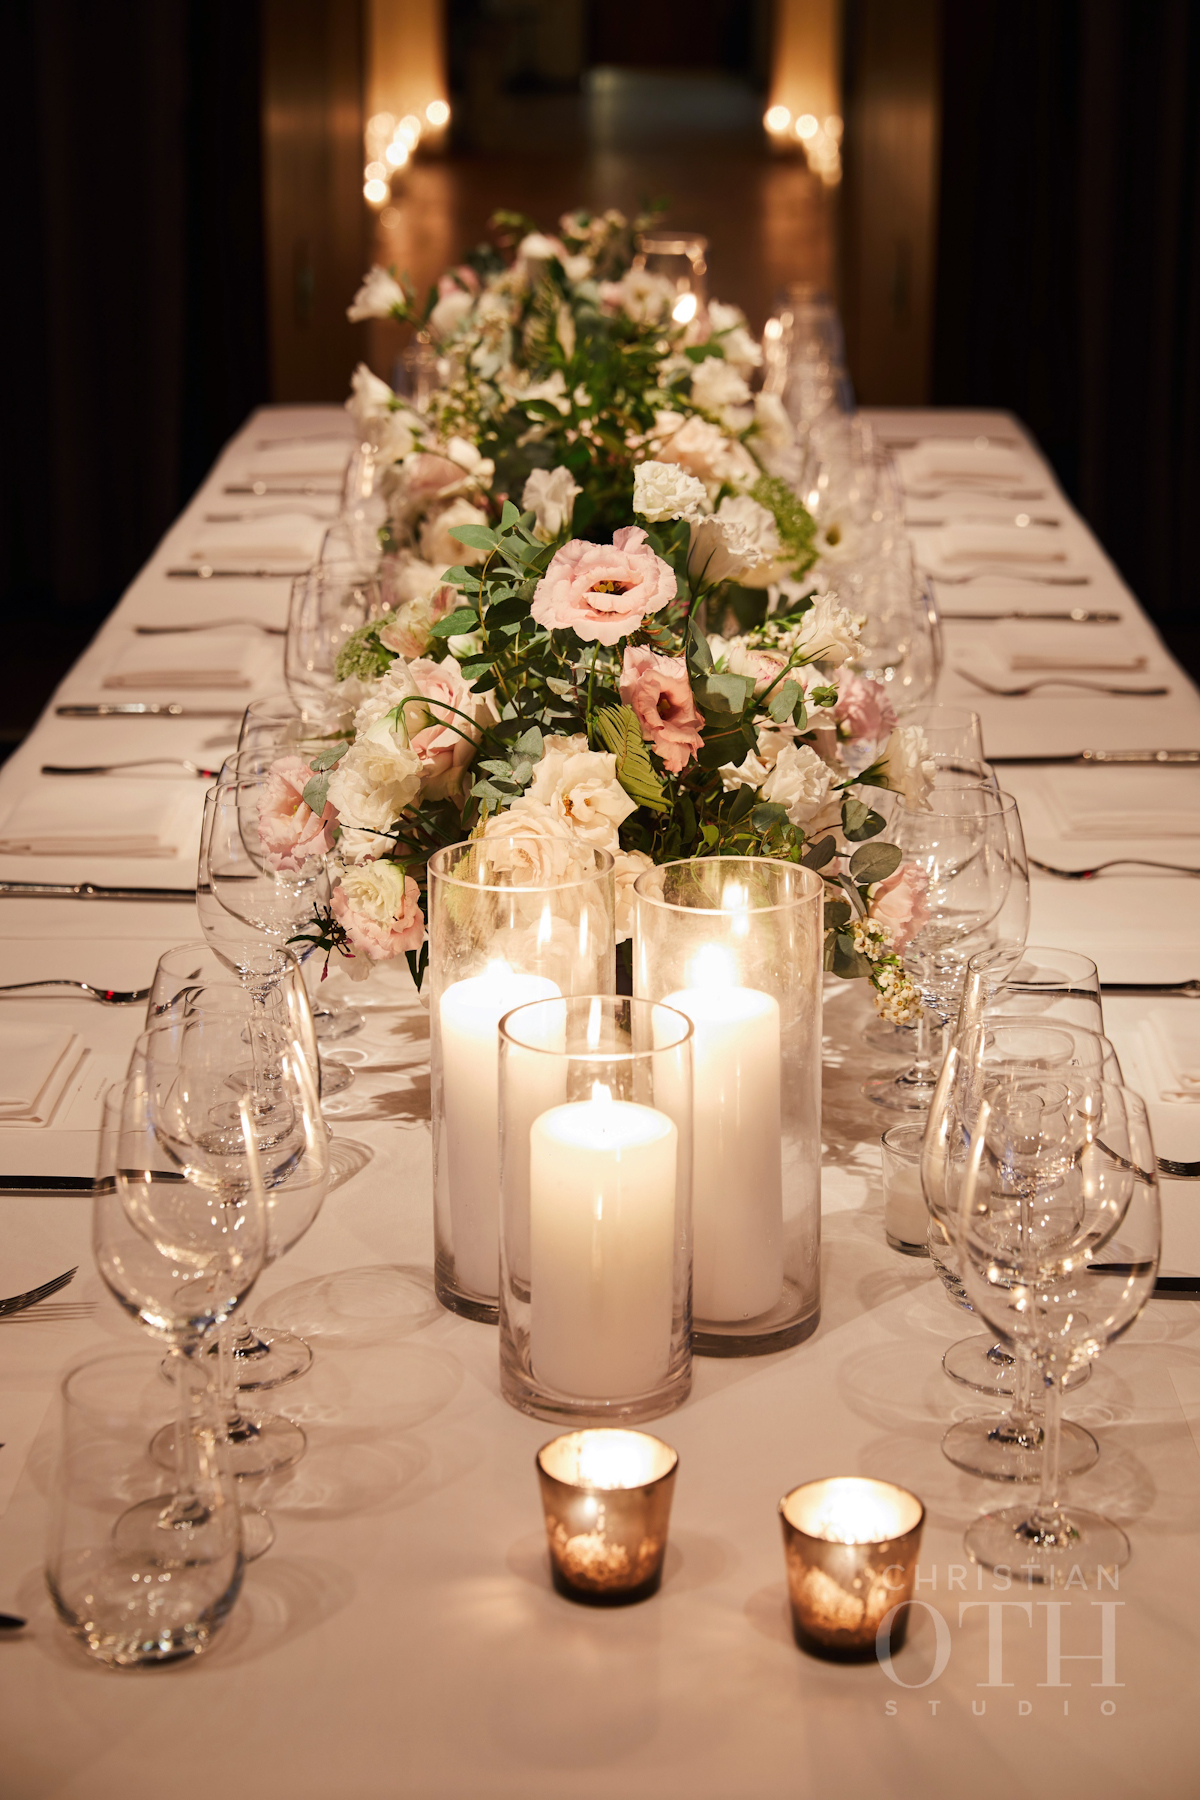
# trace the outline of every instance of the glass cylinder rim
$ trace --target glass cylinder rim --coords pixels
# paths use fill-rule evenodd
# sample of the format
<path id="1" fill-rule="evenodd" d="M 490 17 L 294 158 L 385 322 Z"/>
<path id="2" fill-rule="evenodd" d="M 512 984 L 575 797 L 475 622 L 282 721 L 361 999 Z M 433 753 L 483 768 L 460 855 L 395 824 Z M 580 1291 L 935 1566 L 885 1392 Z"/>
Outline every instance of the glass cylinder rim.
<path id="1" fill-rule="evenodd" d="M 861 1550 L 902 1541 L 910 1537 L 922 1527 L 926 1518 L 925 1503 L 914 1493 L 900 1484 L 872 1477 L 842 1475 L 813 1478 L 792 1488 L 778 1501 L 778 1512 L 785 1526 L 798 1536 L 812 1543 L 850 1550 Z M 840 1481 L 854 1481 L 878 1490 L 885 1490 L 913 1502 L 917 1508 L 917 1517 L 911 1525 L 884 1537 L 856 1539 L 848 1544 L 816 1534 L 795 1523 L 787 1511 L 788 1504 L 809 1489 Z"/>
<path id="2" fill-rule="evenodd" d="M 631 1426 L 581 1426 L 571 1431 L 558 1434 L 541 1445 L 535 1454 L 535 1466 L 540 1476 L 572 1491 L 620 1494 L 646 1492 L 664 1482 L 678 1471 L 679 1452 L 655 1434 L 643 1431 Z M 668 1465 L 647 1480 L 627 1487 L 605 1486 L 599 1482 L 583 1479 L 571 1481 L 547 1468 L 543 1459 L 546 1453 L 568 1438 L 613 1433 L 643 1439 L 665 1455 Z"/>
<path id="3" fill-rule="evenodd" d="M 1042 954 L 1077 960 L 1088 967 L 1093 974 L 1098 975 L 1098 969 L 1094 960 L 1081 951 L 1046 945 L 1026 944 L 1021 949 L 1013 970 L 1013 978 L 1026 956 Z M 976 951 L 967 962 L 968 972 L 983 971 L 993 967 L 1006 956 L 1014 953 L 1005 949 Z M 1047 982 L 1052 985 L 1062 985 L 1061 981 L 1054 983 L 1048 975 Z M 1036 972 L 1029 979 L 1031 983 L 1038 980 Z"/>
<path id="4" fill-rule="evenodd" d="M 641 874 L 634 883 L 634 892 L 638 898 L 669 911 L 697 916 L 726 917 L 748 911 L 758 916 L 786 910 L 798 904 L 818 899 L 823 892 L 824 883 L 819 875 L 799 864 L 772 857 L 705 857 L 701 858 L 682 858 L 655 865 Z M 804 877 L 808 891 L 790 900 L 773 901 L 767 905 L 749 908 L 686 906 L 654 893 L 641 885 L 660 872 L 687 867 L 697 864 L 710 865 L 726 868 L 749 865 L 779 871 L 791 871 Z"/>
<path id="5" fill-rule="evenodd" d="M 515 830 L 511 833 L 496 834 L 493 838 L 472 838 L 439 848 L 427 859 L 427 872 L 438 880 L 467 892 L 480 893 L 512 893 L 527 894 L 563 892 L 588 885 L 615 869 L 615 859 L 612 853 L 597 846 L 571 841 L 572 854 L 586 851 L 596 858 L 596 864 L 591 870 L 561 881 L 522 884 L 518 886 L 464 880 L 437 867 L 439 859 L 472 851 L 491 842 L 532 842 L 542 846 L 554 841 L 531 831 Z"/>
<path id="6" fill-rule="evenodd" d="M 562 1061 L 604 1064 L 631 1063 L 662 1053 L 677 1050 L 694 1037 L 694 1025 L 685 1013 L 660 1001 L 625 995 L 567 995 L 524 1002 L 505 1013 L 498 1022 L 500 1039 L 521 1051 L 552 1057 Z M 520 1014 L 527 1014 L 539 1008 L 591 1005 L 598 1002 L 616 1006 L 647 1007 L 676 1017 L 685 1028 L 672 1041 L 637 1050 L 602 1049 L 560 1050 L 538 1043 L 531 1043 L 515 1035 L 509 1024 Z"/>

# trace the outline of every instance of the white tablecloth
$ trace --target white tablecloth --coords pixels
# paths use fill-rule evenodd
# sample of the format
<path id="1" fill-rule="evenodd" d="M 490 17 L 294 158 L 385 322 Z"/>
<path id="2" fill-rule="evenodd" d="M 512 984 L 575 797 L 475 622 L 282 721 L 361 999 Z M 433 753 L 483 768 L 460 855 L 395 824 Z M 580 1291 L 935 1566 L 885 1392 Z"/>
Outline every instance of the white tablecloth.
<path id="1" fill-rule="evenodd" d="M 87 1320 L 0 1325 L 0 1510 L 0 1608 L 28 1615 L 29 1631 L 0 1641 L 0 1792 L 104 1800 L 158 1791 L 193 1800 L 228 1785 L 267 1800 L 462 1796 L 462 1800 L 791 1800 L 798 1795 L 1133 1796 L 1192 1797 L 1200 1778 L 1193 1700 L 1200 1657 L 1200 1311 L 1157 1301 L 1067 1409 L 1100 1437 L 1102 1459 L 1074 1492 L 1124 1522 L 1135 1550 L 1116 1591 L 1042 1594 L 969 1567 L 961 1536 L 972 1516 L 1010 1494 L 957 1472 L 938 1451 L 946 1424 L 978 1408 L 940 1372 L 942 1350 L 971 1327 L 923 1264 L 892 1254 L 883 1240 L 877 1119 L 858 1095 L 869 1001 L 857 987 L 832 985 L 827 998 L 824 1298 L 820 1331 L 797 1350 L 757 1361 L 697 1361 L 692 1398 L 657 1427 L 682 1457 L 663 1592 L 624 1612 L 574 1608 L 550 1590 L 532 1457 L 553 1429 L 512 1411 L 499 1399 L 496 1332 L 438 1311 L 432 1299 L 426 1018 L 401 971 L 380 981 L 366 1029 L 343 1053 L 370 1063 L 335 1120 L 339 1180 L 312 1232 L 259 1283 L 253 1316 L 306 1328 L 317 1352 L 313 1373 L 277 1397 L 310 1431 L 307 1457 L 262 1492 L 279 1531 L 217 1647 L 197 1664 L 143 1675 L 103 1673 L 54 1624 L 40 1572 L 59 1368 L 88 1344 L 139 1341 L 92 1271 L 86 1199 L 0 1197 L 0 1293 L 81 1265 L 69 1296 L 96 1303 Z M 912 1486 L 929 1508 L 910 1642 L 891 1668 L 827 1666 L 799 1654 L 789 1636 L 776 1500 L 800 1480 L 833 1473 L 870 1473 Z M 1146 654 L 1172 691 L 1158 700 L 982 699 L 949 673 L 940 697 L 979 706 L 992 753 L 1200 744 L 1200 700 L 1049 476 L 1051 503 L 1095 578 L 1086 589 L 1041 590 L 1002 579 L 942 590 L 946 607 L 1056 601 L 1120 610 L 1122 625 L 1075 629 Z M 246 504 L 222 494 L 265 437 L 341 430 L 341 413 L 270 408 L 248 423 L 55 698 L 94 701 L 134 622 L 248 616 L 284 623 L 288 581 L 171 581 L 206 511 Z M 1134 873 L 1081 887 L 1036 879 L 1032 940 L 1089 950 L 1110 980 L 1200 975 L 1200 883 Z M 49 973 L 144 986 L 162 949 L 199 933 L 189 905 L 0 900 L 0 983 Z M 173 754 L 213 765 L 232 744 L 236 722 L 66 721 L 49 714 L 0 774 L 0 821 L 47 763 Z M 89 1073 L 59 1131 L 0 1132 L 0 1170 L 13 1174 L 87 1172 L 96 1082 L 120 1061 L 140 1019 L 68 1000 L 16 1003 L 84 1035 Z M 172 861 L 0 858 L 0 876 L 190 885 L 191 843 Z M 1105 845 L 1057 842 L 1043 802 L 1051 771 L 1011 770 L 1035 854 L 1053 862 L 1099 860 Z M 1200 1188 L 1165 1183 L 1166 1269 L 1200 1273 Z M 1020 433 L 998 414 L 937 414 L 938 431 Z M 931 414 L 875 414 L 880 429 L 897 440 L 931 430 Z M 997 641 L 993 627 L 949 624 L 948 649 Z M 1152 1002 L 1113 1001 L 1108 1016 L 1118 1038 Z M 1156 841 L 1142 852 L 1185 862 L 1194 846 Z M 1101 1662 L 1103 1605 L 1115 1637 L 1115 1666 Z M 1066 1662 L 1048 1662 L 1050 1620 L 1060 1627 Z M 203 697 L 236 713 L 242 694 Z"/>

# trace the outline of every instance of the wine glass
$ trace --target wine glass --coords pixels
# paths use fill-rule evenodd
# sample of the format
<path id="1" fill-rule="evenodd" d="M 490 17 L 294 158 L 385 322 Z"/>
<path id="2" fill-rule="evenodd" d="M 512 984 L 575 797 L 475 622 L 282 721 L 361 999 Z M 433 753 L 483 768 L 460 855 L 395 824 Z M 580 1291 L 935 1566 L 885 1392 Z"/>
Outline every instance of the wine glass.
<path id="1" fill-rule="evenodd" d="M 190 1179 L 166 1148 L 155 1121 L 146 1084 L 134 1074 L 124 1087 L 111 1090 L 104 1103 L 93 1213 L 93 1251 L 101 1278 L 122 1307 L 169 1345 L 169 1371 L 176 1393 L 177 1419 L 170 1436 L 175 1485 L 170 1497 L 155 1496 L 124 1513 L 114 1528 L 114 1540 L 125 1550 L 153 1551 L 170 1533 L 186 1561 L 212 1553 L 214 1532 L 223 1545 L 229 1522 L 212 1504 L 211 1479 L 202 1479 L 197 1466 L 192 1399 L 207 1386 L 196 1361 L 203 1339 L 230 1319 L 264 1266 L 268 1242 L 266 1193 L 251 1145 L 254 1133 L 244 1103 L 225 1123 L 231 1147 L 240 1145 L 246 1176 L 238 1192 L 214 1196 L 209 1186 Z"/>
<path id="2" fill-rule="evenodd" d="M 225 963 L 206 942 L 193 942 L 173 948 L 159 959 L 147 1003 L 147 1029 L 168 1017 L 182 1021 L 202 1010 L 215 989 L 218 997 L 232 987 L 226 1002 L 236 1008 L 243 1004 Z M 301 1336 L 283 1329 L 241 1322 L 232 1337 L 231 1348 L 236 1367 L 238 1388 L 252 1391 L 281 1385 L 307 1371 L 312 1362 L 312 1350 Z M 298 963 L 289 952 L 282 951 L 260 1003 L 302 1045 L 314 1076 L 319 1080 L 320 1069 L 309 999 Z"/>
<path id="3" fill-rule="evenodd" d="M 1062 1390 L 1067 1379 L 1130 1329 L 1153 1292 L 1160 1254 L 1161 1226 L 1155 1154 L 1144 1101 L 1128 1089 L 1084 1074 L 1068 1079 L 1054 1071 L 1037 1094 L 1024 1086 L 983 1099 L 968 1150 L 957 1223 L 960 1270 L 967 1298 L 1005 1343 L 1027 1348 L 1045 1391 L 1045 1422 L 1038 1501 L 983 1514 L 968 1530 L 964 1542 L 969 1556 L 984 1567 L 1009 1566 L 1041 1586 L 1093 1585 L 1129 1560 L 1130 1542 L 1118 1525 L 1098 1514 L 1064 1503 L 1059 1462 Z"/>
<path id="4" fill-rule="evenodd" d="M 265 1019 L 242 990 L 232 984 L 224 989 L 210 988 L 183 1015 L 163 1021 L 140 1041 L 130 1067 L 130 1085 L 144 1089 L 157 1140 L 188 1180 L 226 1200 L 245 1191 L 252 1165 L 258 1165 L 266 1195 L 266 1263 L 283 1253 L 312 1223 L 329 1183 L 329 1138 L 321 1113 L 308 1049 L 289 1027 L 282 1003 Z M 290 1420 L 250 1409 L 237 1398 L 228 1332 L 222 1332 L 218 1381 L 234 1473 L 240 1476 L 262 1475 L 290 1465 L 304 1453 L 304 1432 Z M 170 1220 L 163 1226 L 140 1210 L 133 1216 L 138 1228 L 175 1250 Z M 250 1119 L 251 1139 L 247 1146 L 232 1130 L 233 1109 Z M 171 1444 L 156 1445 L 157 1455 L 173 1454 Z"/>
<path id="5" fill-rule="evenodd" d="M 999 919 L 1025 861 L 1019 816 L 1013 797 L 981 785 L 935 787 L 921 807 L 898 804 L 892 815 L 892 836 L 909 863 L 925 876 L 924 918 L 903 951 L 905 968 L 923 1001 L 912 1064 L 898 1073 L 871 1078 L 861 1087 L 865 1097 L 896 1112 L 922 1112 L 927 1108 L 936 1082 L 931 1043 L 931 1015 L 943 1026 L 955 1012 L 968 958 L 979 946 L 979 934 Z M 1016 933 L 1027 919 L 1027 903 L 1018 898 L 1009 907 L 1008 929 Z"/>
<path id="6" fill-rule="evenodd" d="M 1036 1018 L 1070 1021 L 1102 1034 L 1104 1029 L 1101 989 L 1096 962 L 1079 952 L 1037 945 L 1008 945 L 977 953 L 968 964 L 960 1023 L 960 1028 L 975 1009 L 986 1006 L 990 1014 L 1005 1013 Z"/>
<path id="7" fill-rule="evenodd" d="M 330 724 L 340 720 L 345 710 L 335 691 L 338 683 L 336 659 L 353 633 L 384 610 L 378 578 L 355 560 L 339 559 L 319 563 L 292 582 L 284 668 L 286 688 L 308 718 Z"/>

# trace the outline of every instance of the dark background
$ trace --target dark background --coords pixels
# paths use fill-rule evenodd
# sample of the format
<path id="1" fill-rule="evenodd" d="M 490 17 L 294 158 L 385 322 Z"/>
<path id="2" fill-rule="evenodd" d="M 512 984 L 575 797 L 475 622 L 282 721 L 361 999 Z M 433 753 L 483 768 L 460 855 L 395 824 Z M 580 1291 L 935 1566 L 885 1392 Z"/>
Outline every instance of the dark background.
<path id="1" fill-rule="evenodd" d="M 270 73 L 286 44 L 289 81 L 319 83 L 334 45 L 353 61 L 362 34 L 355 0 L 123 0 L 119 7 L 68 0 L 11 0 L 6 12 L 3 126 L 11 244 L 0 531 L 0 613 L 8 655 L 0 718 L 0 751 L 24 735 L 61 670 L 76 656 L 242 419 L 277 387 L 281 353 L 268 322 L 263 125 Z M 941 139 L 929 391 L 918 400 L 1011 408 L 1033 428 L 1070 494 L 1179 655 L 1200 663 L 1200 572 L 1200 7 L 1190 0 L 846 0 L 847 206 L 853 207 L 855 97 L 888 82 L 890 55 L 920 59 L 915 77 L 940 103 Z M 719 0 L 595 0 L 588 22 L 592 62 L 629 61 L 664 69 L 687 43 L 692 63 L 762 82 L 765 9 Z M 472 20 L 471 0 L 454 0 L 448 22 L 452 63 Z M 305 340 L 298 297 L 291 383 Z M 297 296 L 311 291 L 312 269 L 296 269 Z"/>

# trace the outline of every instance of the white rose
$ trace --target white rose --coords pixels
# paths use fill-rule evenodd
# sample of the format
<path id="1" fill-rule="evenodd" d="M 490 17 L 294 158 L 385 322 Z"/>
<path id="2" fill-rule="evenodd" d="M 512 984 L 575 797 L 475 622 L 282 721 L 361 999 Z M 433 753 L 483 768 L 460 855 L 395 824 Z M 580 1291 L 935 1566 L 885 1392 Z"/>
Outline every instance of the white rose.
<path id="1" fill-rule="evenodd" d="M 387 860 L 345 868 L 339 872 L 339 882 L 353 908 L 381 926 L 392 924 L 404 911 L 406 888 L 406 874 L 395 861 Z"/>
<path id="2" fill-rule="evenodd" d="M 358 738 L 331 774 L 327 795 L 343 826 L 365 832 L 386 832 L 417 797 L 421 787 L 421 764 L 415 753 L 381 720 Z"/>
<path id="3" fill-rule="evenodd" d="M 601 294 L 606 302 L 623 310 L 634 321 L 644 323 L 656 323 L 668 317 L 677 297 L 673 283 L 665 277 L 642 270 L 629 269 L 619 283 L 602 283 Z"/>
<path id="4" fill-rule="evenodd" d="M 786 653 L 753 642 L 748 638 L 739 636 L 726 640 L 709 639 L 715 657 L 720 656 L 724 669 L 733 674 L 750 677 L 754 680 L 756 694 L 760 694 L 775 681 L 788 660 Z"/>
<path id="5" fill-rule="evenodd" d="M 765 587 L 787 571 L 774 514 L 748 495 L 743 495 L 727 496 L 720 503 L 717 516 L 738 526 L 757 554 L 754 565 L 746 569 L 740 579 L 743 585 Z"/>
<path id="6" fill-rule="evenodd" d="M 752 540 L 735 520 L 713 516 L 691 525 L 691 543 L 688 562 L 688 570 L 693 579 L 711 585 L 740 578 L 758 562 L 758 556 Z"/>
<path id="7" fill-rule="evenodd" d="M 454 565 L 470 566 L 482 563 L 486 558 L 486 550 L 467 545 L 450 535 L 452 528 L 465 525 L 487 526 L 486 514 L 463 496 L 452 500 L 441 509 L 428 515 L 420 528 L 419 541 L 422 558 L 442 571 Z"/>
<path id="8" fill-rule="evenodd" d="M 523 885 L 536 886 L 560 882 L 581 871 L 577 842 L 568 825 L 548 808 L 527 803 L 518 814 L 510 809 L 489 818 L 478 835 L 487 840 L 489 859 L 497 870 L 519 872 Z"/>
<path id="9" fill-rule="evenodd" d="M 654 866 L 652 859 L 644 852 L 619 850 L 614 853 L 615 904 L 616 939 L 620 943 L 633 935 L 635 898 L 634 885 L 644 871 Z"/>
<path id="10" fill-rule="evenodd" d="M 534 535 L 545 543 L 550 542 L 569 526 L 574 500 L 581 490 L 566 467 L 560 465 L 549 471 L 534 469 L 526 480 L 522 496 L 522 510 L 535 512 Z"/>
<path id="11" fill-rule="evenodd" d="M 880 759 L 886 776 L 888 787 L 901 795 L 906 806 L 916 809 L 925 809 L 936 772 L 936 764 L 930 756 L 925 735 L 919 727 L 898 726 L 892 731 Z"/>
<path id="12" fill-rule="evenodd" d="M 679 464 L 700 479 L 713 497 L 724 482 L 737 489 L 752 487 L 760 475 L 759 467 L 743 444 L 723 433 L 719 426 L 694 414 L 676 428 L 658 450 L 660 460 Z M 656 434 L 659 429 L 659 421 L 669 419 L 670 415 L 657 415 Z"/>
<path id="13" fill-rule="evenodd" d="M 635 466 L 633 511 L 651 523 L 677 519 L 697 521 L 707 512 L 708 496 L 703 483 L 677 464 L 658 461 L 648 461 Z"/>
<path id="14" fill-rule="evenodd" d="M 344 406 L 365 436 L 368 424 L 387 414 L 394 398 L 393 391 L 384 381 L 373 373 L 365 363 L 359 362 L 351 379 L 351 393 Z"/>
<path id="15" fill-rule="evenodd" d="M 805 827 L 825 806 L 833 780 L 832 771 L 808 744 L 792 745 L 782 747 L 761 789 L 763 800 L 785 806 L 790 823 L 799 827 Z"/>
<path id="16" fill-rule="evenodd" d="M 381 267 L 374 265 L 357 292 L 351 305 L 347 310 L 347 317 L 353 323 L 372 318 L 389 318 L 397 307 L 403 308 L 406 304 L 403 290 L 393 277 Z"/>
<path id="17" fill-rule="evenodd" d="M 437 301 L 430 314 L 428 323 L 431 334 L 440 343 L 444 343 L 455 335 L 471 313 L 475 302 L 474 295 L 463 289 L 454 289 Z"/>
<path id="18" fill-rule="evenodd" d="M 810 659 L 838 666 L 857 651 L 861 625 L 859 619 L 842 608 L 838 603 L 836 595 L 828 593 L 818 596 L 788 640 L 791 647 Z"/>
<path id="19" fill-rule="evenodd" d="M 618 828 L 637 806 L 616 781 L 616 759 L 612 753 L 547 747 L 526 793 L 514 801 L 509 813 L 514 817 L 528 809 L 547 808 L 579 838 L 601 849 L 614 851 L 619 847 Z"/>
<path id="20" fill-rule="evenodd" d="M 727 409 L 744 407 L 751 399 L 750 390 L 744 378 L 732 364 L 721 358 L 707 356 L 695 369 L 692 379 L 692 398 L 694 403 L 705 411 L 725 417 Z"/>

